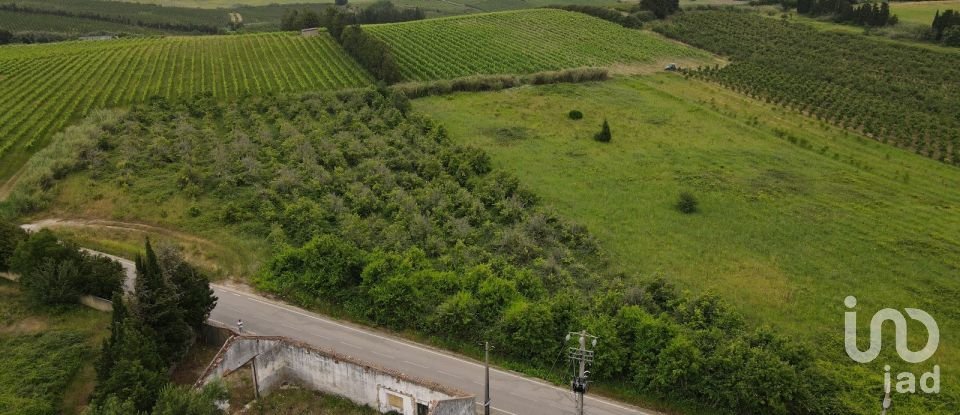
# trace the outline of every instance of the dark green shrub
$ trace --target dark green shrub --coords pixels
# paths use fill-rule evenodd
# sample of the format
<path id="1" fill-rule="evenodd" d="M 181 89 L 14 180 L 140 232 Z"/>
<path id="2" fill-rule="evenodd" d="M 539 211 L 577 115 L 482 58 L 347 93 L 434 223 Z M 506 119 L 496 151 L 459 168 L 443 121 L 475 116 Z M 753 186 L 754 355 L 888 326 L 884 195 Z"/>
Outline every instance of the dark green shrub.
<path id="1" fill-rule="evenodd" d="M 698 201 L 691 193 L 687 192 L 681 192 L 678 198 L 675 208 L 682 213 L 686 214 L 690 214 L 694 213 L 698 211 Z"/>
<path id="2" fill-rule="evenodd" d="M 572 110 L 568 113 L 568 117 L 573 120 L 579 120 L 583 118 L 583 114 L 581 111 L 577 110 Z"/>
<path id="3" fill-rule="evenodd" d="M 609 125 L 607 120 L 605 119 L 603 123 L 601 131 L 594 135 L 594 140 L 602 142 L 611 142 L 612 136 Z"/>
<path id="4" fill-rule="evenodd" d="M 14 224 L 8 222 L 0 221 L 0 272 L 5 272 L 9 270 L 11 257 L 16 249 L 18 244 L 22 241 L 27 239 L 27 234 L 20 228 Z"/>

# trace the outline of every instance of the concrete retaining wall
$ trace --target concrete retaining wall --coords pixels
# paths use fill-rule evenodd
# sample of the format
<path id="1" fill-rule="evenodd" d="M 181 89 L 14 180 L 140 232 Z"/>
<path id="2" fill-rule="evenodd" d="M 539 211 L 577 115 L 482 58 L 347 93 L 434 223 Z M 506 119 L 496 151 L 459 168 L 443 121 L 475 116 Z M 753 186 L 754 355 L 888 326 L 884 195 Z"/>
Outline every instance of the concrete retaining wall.
<path id="1" fill-rule="evenodd" d="M 237 335 L 227 341 L 197 383 L 198 387 L 251 363 L 255 366 L 257 377 L 256 381 L 260 394 L 268 394 L 271 389 L 283 382 L 292 382 L 317 391 L 343 396 L 357 403 L 375 408 L 384 413 L 394 411 L 406 415 L 416 415 L 419 409 L 429 409 L 429 415 L 475 415 L 475 400 L 473 396 L 446 386 L 408 376 L 392 370 L 377 367 L 350 357 L 282 337 L 248 336 Z"/>
<path id="2" fill-rule="evenodd" d="M 99 297 L 88 295 L 84 295 L 79 297 L 79 303 L 90 308 L 101 311 L 108 312 L 112 311 L 112 305 L 111 301 Z M 20 280 L 20 275 L 12 273 L 0 272 L 0 278 L 6 279 L 10 281 L 17 282 Z"/>

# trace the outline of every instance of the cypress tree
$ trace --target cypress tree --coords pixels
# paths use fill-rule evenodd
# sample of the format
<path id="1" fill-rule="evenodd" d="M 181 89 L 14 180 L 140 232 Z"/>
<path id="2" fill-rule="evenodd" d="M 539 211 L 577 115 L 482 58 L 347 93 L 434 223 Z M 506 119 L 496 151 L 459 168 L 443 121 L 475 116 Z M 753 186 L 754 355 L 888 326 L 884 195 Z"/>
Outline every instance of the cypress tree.
<path id="1" fill-rule="evenodd" d="M 594 136 L 594 140 L 602 142 L 608 142 L 612 140 L 612 136 L 608 122 L 605 118 L 604 120 L 601 131 Z"/>
<path id="2" fill-rule="evenodd" d="M 112 300 L 112 315 L 110 329 L 110 337 L 104 340 L 101 352 L 96 369 L 98 382 L 102 382 L 109 377 L 115 362 L 116 356 L 118 355 L 117 348 L 122 341 L 121 337 L 123 332 L 122 328 L 129 314 L 128 310 L 123 300 L 122 294 L 119 291 L 114 293 Z"/>
<path id="3" fill-rule="evenodd" d="M 163 275 L 156 255 L 148 239 L 145 244 L 145 254 L 137 259 L 136 301 L 135 306 L 137 317 L 141 321 L 149 336 L 157 340 L 157 345 L 161 355 L 169 364 L 176 362 L 184 355 L 193 340 L 193 334 L 189 326 L 185 321 L 175 290 Z"/>

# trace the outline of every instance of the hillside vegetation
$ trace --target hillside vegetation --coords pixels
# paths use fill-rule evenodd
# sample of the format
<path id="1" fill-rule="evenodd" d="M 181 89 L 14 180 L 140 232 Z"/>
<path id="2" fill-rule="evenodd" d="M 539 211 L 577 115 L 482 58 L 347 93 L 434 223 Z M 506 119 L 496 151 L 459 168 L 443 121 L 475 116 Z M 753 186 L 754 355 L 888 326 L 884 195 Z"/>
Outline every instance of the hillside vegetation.
<path id="1" fill-rule="evenodd" d="M 97 347 L 106 330 L 110 315 L 77 305 L 54 310 L 38 310 L 31 308 L 17 285 L 0 278 L 0 348 L 3 352 L 0 356 L 0 414 L 76 414 L 84 403 L 91 387 L 93 368 L 91 362 L 95 360 Z"/>
<path id="2" fill-rule="evenodd" d="M 414 108 L 443 123 L 456 143 L 477 146 L 490 153 L 494 169 L 509 170 L 560 213 L 586 226 L 617 269 L 642 281 L 662 277 L 696 293 L 714 291 L 757 324 L 770 325 L 778 332 L 800 338 L 845 386 L 838 386 L 851 406 L 848 413 L 875 414 L 881 392 L 883 364 L 891 364 L 894 371 L 928 372 L 935 363 L 944 368 L 960 364 L 957 349 L 949 346 L 959 341 L 958 333 L 942 329 L 941 347 L 931 361 L 916 365 L 904 364 L 890 346 L 872 365 L 856 365 L 843 351 L 843 298 L 855 294 L 864 310 L 921 308 L 935 316 L 941 328 L 958 325 L 960 284 L 955 275 L 960 266 L 960 169 L 853 135 L 787 110 L 745 97 L 710 83 L 686 80 L 673 74 L 588 84 L 540 86 L 496 93 L 461 94 L 415 100 Z M 899 395 L 894 398 L 898 414 L 955 414 L 960 401 L 957 391 L 944 389 L 940 395 Z M 699 200 L 698 213 L 685 215 L 674 209 L 681 192 L 690 192 Z M 607 118 L 614 138 L 600 145 L 591 138 Z M 911 331 L 911 346 L 925 341 L 923 330 Z M 865 339 L 870 311 L 860 318 L 861 337 Z M 957 374 L 944 372 L 943 385 L 960 382 Z M 567 118 L 569 110 L 582 110 L 583 120 Z"/>
<path id="3" fill-rule="evenodd" d="M 861 35 L 819 31 L 808 26 L 764 18 L 754 13 L 731 11 L 691 11 L 676 16 L 657 29 L 666 35 L 732 58 L 732 64 L 721 69 L 708 67 L 691 73 L 697 77 L 715 81 L 743 93 L 796 109 L 843 127 L 860 131 L 873 138 L 948 163 L 960 165 L 960 83 L 960 54 L 940 52 L 875 40 Z"/>
<path id="4" fill-rule="evenodd" d="M 0 179 L 7 181 L 34 151 L 45 146 L 54 132 L 61 130 L 67 123 L 97 108 L 123 106 L 147 100 L 150 96 L 183 97 L 206 92 L 217 98 L 290 91 L 330 90 L 367 85 L 370 77 L 327 35 L 305 38 L 290 34 L 277 33 L 258 35 L 155 38 L 96 42 L 71 42 L 34 46 L 9 46 L 0 48 Z"/>
<path id="5" fill-rule="evenodd" d="M 674 59 L 707 59 L 709 55 L 701 51 L 665 40 L 652 33 L 624 28 L 616 24 L 579 13 L 553 9 L 540 9 L 464 16 L 393 24 L 364 26 L 363 29 L 387 43 L 393 52 L 405 80 L 423 81 L 454 78 L 482 74 L 520 74 L 577 67 L 645 64 L 649 65 Z"/>
<path id="6" fill-rule="evenodd" d="M 845 412 L 829 385 L 831 380 L 808 351 L 764 328 L 749 325 L 715 294 L 683 295 L 663 281 L 639 284 L 630 275 L 611 273 L 607 255 L 584 228 L 565 219 L 520 184 L 520 179 L 492 165 L 486 152 L 451 143 L 444 127 L 411 113 L 404 97 L 370 89 L 349 93 L 245 98 L 221 104 L 202 97 L 181 103 L 156 100 L 114 117 L 90 117 L 36 156 L 8 202 L 25 214 L 47 205 L 94 207 L 101 216 L 187 229 L 227 229 L 246 238 L 269 241 L 273 250 L 253 282 L 261 289 L 298 304 L 339 313 L 364 322 L 430 337 L 440 344 L 470 351 L 481 338 L 498 343 L 498 355 L 536 373 L 559 376 L 552 364 L 562 350 L 565 333 L 584 327 L 605 339 L 601 362 L 591 378 L 674 404 L 773 414 L 797 413 L 826 415 Z"/>

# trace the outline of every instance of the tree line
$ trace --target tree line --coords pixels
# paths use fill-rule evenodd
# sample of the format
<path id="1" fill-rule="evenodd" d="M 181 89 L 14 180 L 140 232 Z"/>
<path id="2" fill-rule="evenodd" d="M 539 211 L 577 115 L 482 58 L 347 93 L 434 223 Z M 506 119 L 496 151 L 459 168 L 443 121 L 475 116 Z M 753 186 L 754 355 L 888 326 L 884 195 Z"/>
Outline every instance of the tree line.
<path id="1" fill-rule="evenodd" d="M 898 18 L 890 12 L 889 4 L 886 0 L 879 3 L 868 2 L 857 5 L 855 0 L 797 0 L 796 7 L 799 14 L 814 16 L 832 15 L 834 20 L 838 22 L 852 23 L 856 25 L 878 27 L 893 25 L 898 22 Z"/>
<path id="2" fill-rule="evenodd" d="M 942 43 L 948 46 L 960 46 L 960 12 L 948 9 L 942 15 L 939 10 L 936 13 L 931 26 L 931 30 L 929 36 L 931 40 Z"/>
<path id="3" fill-rule="evenodd" d="M 419 8 L 399 8 L 388 0 L 380 0 L 366 7 L 358 9 L 349 7 L 328 7 L 322 14 L 308 9 L 289 9 L 281 19 L 281 30 L 299 30 L 307 28 L 312 28 L 337 26 L 344 27 L 349 25 L 362 24 L 390 23 L 425 19 L 425 11 Z"/>
<path id="4" fill-rule="evenodd" d="M 509 174 L 494 168 L 486 152 L 454 144 L 442 126 L 412 113 L 406 97 L 386 90 L 368 89 L 349 93 L 248 97 L 226 104 L 203 98 L 181 102 L 157 100 L 133 108 L 130 113 L 101 127 L 102 135 L 91 146 L 113 149 L 89 154 L 82 160 L 56 162 L 85 170 L 105 183 L 122 183 L 122 189 L 172 192 L 192 201 L 188 218 L 198 226 L 214 226 L 270 242 L 274 250 L 254 280 L 259 288 L 306 307 L 333 307 L 365 323 L 421 333 L 460 350 L 482 338 L 493 340 L 504 357 L 536 370 L 548 370 L 563 347 L 565 333 L 585 328 L 602 336 L 594 380 L 627 387 L 642 394 L 730 411 L 781 414 L 829 414 L 846 412 L 830 387 L 831 380 L 800 345 L 767 330 L 751 327 L 718 296 L 681 294 L 662 279 L 611 274 L 603 252 L 586 229 L 559 216 Z M 164 346 L 162 356 L 181 350 L 178 343 Z M 176 324 L 155 332 L 180 332 Z M 76 157 L 76 152 L 59 152 L 64 157 Z M 45 188 L 56 189 L 56 178 Z"/>
<path id="5" fill-rule="evenodd" d="M 638 3 L 625 11 L 619 9 L 608 7 L 572 4 L 547 6 L 549 8 L 553 8 L 586 14 L 619 24 L 628 28 L 638 28 L 642 27 L 644 23 L 657 19 L 664 19 L 680 10 L 679 0 L 642 0 Z"/>
<path id="6" fill-rule="evenodd" d="M 359 10 L 342 7 L 329 7 L 322 15 L 308 10 L 289 10 L 282 19 L 281 27 L 285 30 L 298 30 L 306 28 L 324 27 L 331 36 L 340 43 L 346 52 L 379 81 L 390 84 L 400 81 L 402 77 L 397 61 L 390 48 L 386 43 L 362 30 L 359 24 L 385 23 L 424 19 L 426 14 L 420 9 L 398 8 L 389 1 L 385 0 L 375 3 L 363 9 Z"/>

